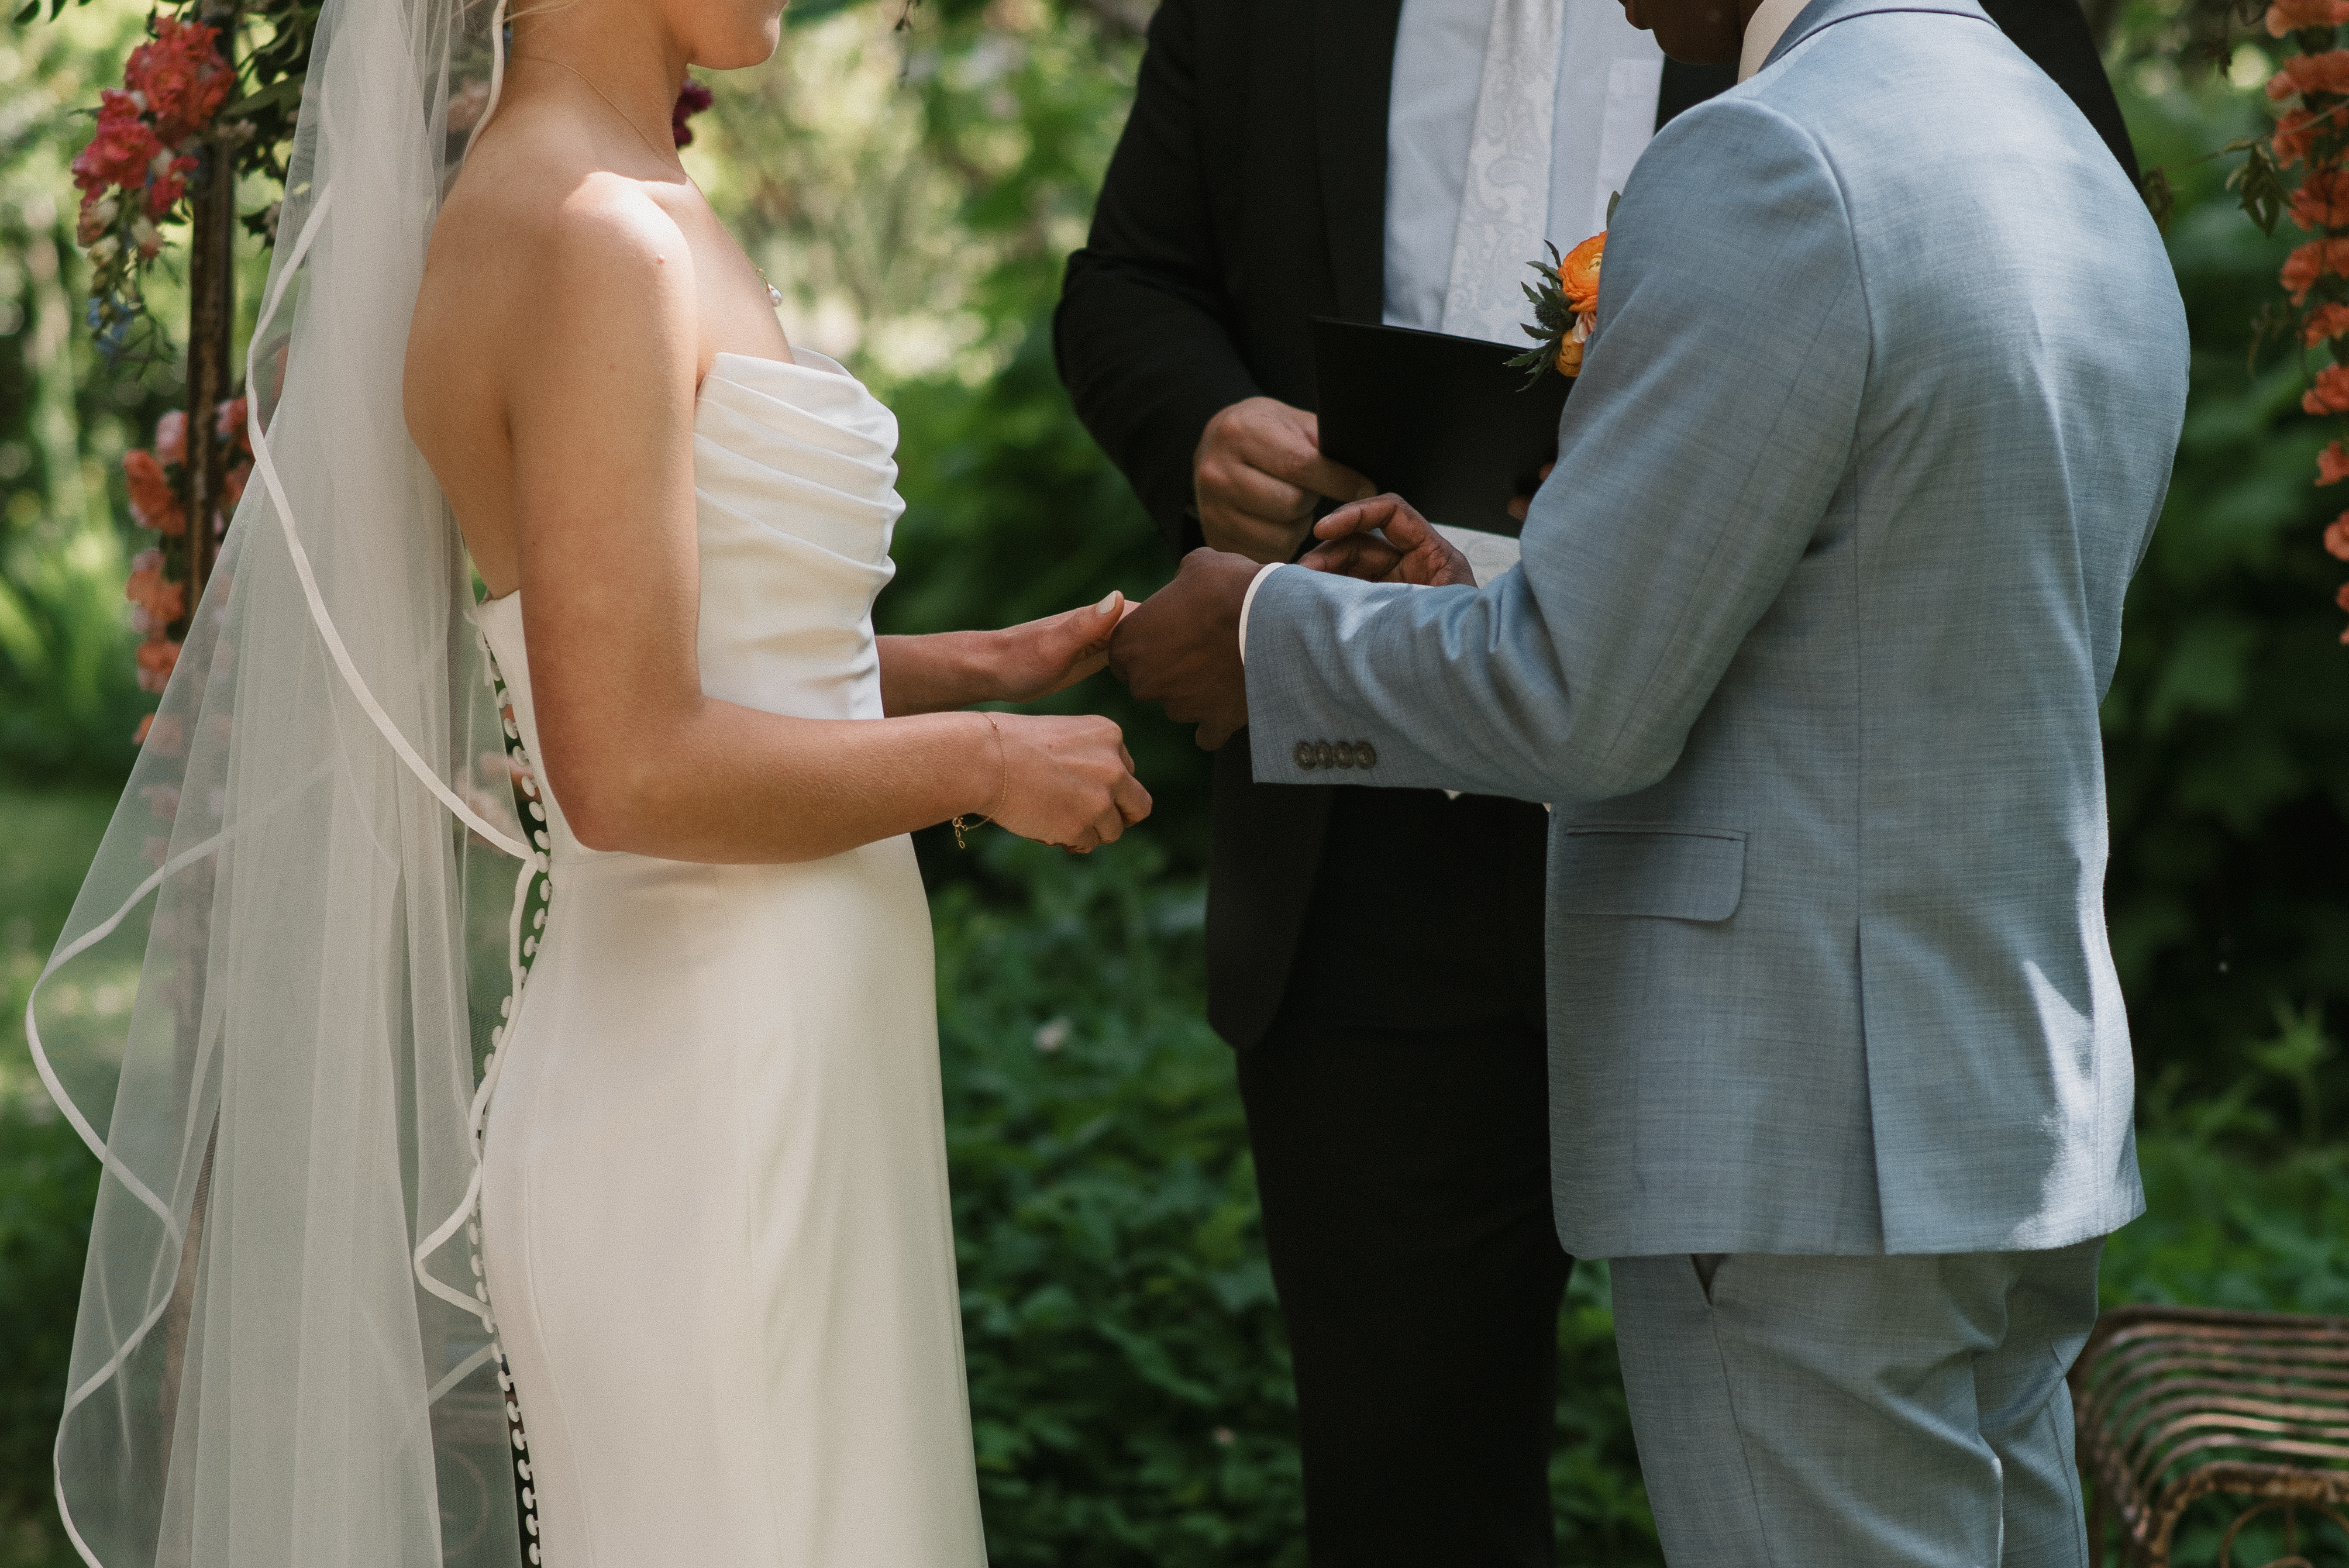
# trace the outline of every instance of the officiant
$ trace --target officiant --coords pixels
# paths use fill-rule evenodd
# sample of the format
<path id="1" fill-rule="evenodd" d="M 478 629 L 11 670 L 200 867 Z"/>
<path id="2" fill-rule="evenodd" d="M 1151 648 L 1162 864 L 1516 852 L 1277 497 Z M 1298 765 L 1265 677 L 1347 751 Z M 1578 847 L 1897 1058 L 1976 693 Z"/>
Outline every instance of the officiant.
<path id="1" fill-rule="evenodd" d="M 1538 804 L 1433 790 L 1256 785 L 1245 731 L 1216 754 L 1208 926 L 1209 1021 L 1237 1049 L 1273 1270 L 1295 1357 L 1311 1557 L 1318 1568 L 1375 1563 L 1548 1564 L 1553 1528 L 1547 1471 L 1556 1393 L 1556 1316 L 1570 1268 L 1551 1224 L 1542 920 L 1547 815 Z M 1322 315 L 1525 346 L 1522 284 L 1546 240 L 1563 251 L 1605 226 L 1607 205 L 1658 126 L 1734 80 L 1734 69 L 1671 63 L 1612 0 L 1164 0 L 1152 22 L 1134 106 L 1106 178 L 1088 245 L 1071 257 L 1054 329 L 1057 361 L 1081 418 L 1123 472 L 1177 555 L 1206 545 L 1269 562 L 1299 554 L 1316 513 L 1379 486 L 1319 455 L 1309 319 Z M 2125 128 L 2074 0 L 1994 0 L 1992 16 L 2067 90 L 2135 176 Z"/>

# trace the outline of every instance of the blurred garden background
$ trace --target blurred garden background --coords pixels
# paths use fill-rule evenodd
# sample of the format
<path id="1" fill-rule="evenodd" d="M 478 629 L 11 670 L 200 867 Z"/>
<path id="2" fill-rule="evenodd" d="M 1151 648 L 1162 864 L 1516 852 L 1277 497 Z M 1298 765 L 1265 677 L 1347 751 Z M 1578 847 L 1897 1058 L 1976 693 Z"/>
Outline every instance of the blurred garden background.
<path id="1" fill-rule="evenodd" d="M 2108 913 L 2138 1047 L 2141 1146 L 2151 1208 L 2106 1253 L 2106 1299 L 2349 1313 L 2349 1070 L 2333 1032 L 2349 1018 L 2349 667 L 2323 526 L 2342 503 L 2309 481 L 2328 431 L 2299 411 L 2302 370 L 2289 351 L 2248 366 L 2246 349 L 2293 233 L 2262 236 L 2201 154 L 2270 122 L 2261 86 L 2275 65 L 2254 36 L 2199 67 L 2178 46 L 2178 0 L 2101 6 L 2114 74 L 2144 162 L 2168 166 L 2178 198 L 2168 237 L 2196 338 L 2193 397 L 2168 508 L 2130 602 L 2119 675 L 2105 712 L 2113 825 Z M 928 842 L 972 1399 L 990 1545 L 1000 1564 L 1303 1564 L 1293 1402 L 1229 1059 L 1201 1017 L 1206 769 L 1187 738 L 1100 677 L 1058 700 L 1123 719 L 1159 811 L 1113 851 L 1081 860 L 989 833 L 966 856 Z M 1130 98 L 1150 0 L 881 0 L 796 7 L 775 62 L 720 77 L 686 163 L 777 285 L 793 339 L 846 360 L 903 418 L 900 575 L 879 605 L 884 631 L 1000 624 L 1164 581 L 1173 566 L 1129 493 L 1074 420 L 1050 363 L 1048 314 Z M 47 1106 L 22 1041 L 22 1012 L 129 767 L 142 712 L 123 587 L 132 535 L 120 459 L 185 399 L 184 367 L 171 353 L 101 356 L 80 319 L 88 282 L 67 168 L 149 16 L 138 0 L 94 0 L 0 31 L 0 1568 L 71 1563 L 49 1501 L 51 1447 L 97 1166 Z M 1603 1264 L 1583 1266 L 1564 1315 L 1555 1491 L 1564 1563 L 1659 1563 L 1618 1386 Z M 45 1019 L 125 1015 L 131 976 L 85 975 L 44 993 Z M 168 247 L 148 289 L 159 320 L 185 321 L 183 264 Z M 242 238 L 238 306 L 249 320 L 266 253 Z"/>

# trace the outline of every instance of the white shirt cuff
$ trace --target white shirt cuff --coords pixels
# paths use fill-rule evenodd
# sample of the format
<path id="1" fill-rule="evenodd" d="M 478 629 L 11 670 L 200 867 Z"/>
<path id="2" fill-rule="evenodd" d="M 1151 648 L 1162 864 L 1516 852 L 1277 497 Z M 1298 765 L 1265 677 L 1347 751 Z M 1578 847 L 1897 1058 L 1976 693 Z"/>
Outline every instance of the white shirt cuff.
<path id="1" fill-rule="evenodd" d="M 1244 596 L 1239 614 L 1237 630 L 1241 662 L 1245 664 L 1249 616 L 1254 598 L 1267 576 L 1285 563 L 1276 562 L 1261 568 L 1252 580 Z"/>

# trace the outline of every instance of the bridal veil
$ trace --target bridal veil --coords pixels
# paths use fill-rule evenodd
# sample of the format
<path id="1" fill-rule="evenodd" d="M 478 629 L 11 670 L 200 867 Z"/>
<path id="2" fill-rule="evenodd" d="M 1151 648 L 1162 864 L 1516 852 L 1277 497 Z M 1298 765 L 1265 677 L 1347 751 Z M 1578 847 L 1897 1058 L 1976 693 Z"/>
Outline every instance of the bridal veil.
<path id="1" fill-rule="evenodd" d="M 472 1229 L 480 1109 L 500 1001 L 521 978 L 514 859 L 526 886 L 539 861 L 508 787 L 496 703 L 468 616 L 471 576 L 443 495 L 405 432 L 401 392 L 406 340 L 435 214 L 502 65 L 499 20 L 484 0 L 327 0 L 317 25 L 266 294 L 247 367 L 256 467 L 168 692 L 44 981 L 103 963 L 140 965 L 135 1009 L 110 1038 L 42 1027 L 45 990 L 36 986 L 26 1022 L 44 1083 L 104 1165 L 56 1460 L 57 1501 L 75 1547 L 95 1568 L 415 1568 L 518 1563 L 514 1449 Z"/>

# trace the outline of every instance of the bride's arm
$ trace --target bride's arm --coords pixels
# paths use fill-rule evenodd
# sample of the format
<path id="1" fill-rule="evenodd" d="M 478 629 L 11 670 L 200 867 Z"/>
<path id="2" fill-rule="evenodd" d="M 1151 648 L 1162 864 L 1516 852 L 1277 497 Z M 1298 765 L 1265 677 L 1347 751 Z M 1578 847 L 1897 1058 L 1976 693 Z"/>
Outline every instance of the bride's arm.
<path id="1" fill-rule="evenodd" d="M 892 716 L 945 711 L 989 701 L 1025 702 L 1065 688 L 1105 667 L 1110 639 L 1123 613 L 1133 607 L 1114 591 L 1095 604 L 1000 630 L 884 636 L 877 639 L 885 710 Z"/>
<path id="2" fill-rule="evenodd" d="M 945 713 L 875 720 L 823 721 L 780 717 L 704 696 L 695 651 L 699 593 L 690 435 L 700 356 L 691 256 L 672 221 L 626 181 L 594 176 L 573 191 L 534 249 L 531 320 L 502 330 L 502 390 L 512 454 L 515 528 L 543 769 L 574 830 L 589 846 L 708 862 L 776 862 L 820 858 L 963 813 L 990 812 L 1023 835 L 1083 847 L 1112 840 L 1149 809 L 1112 723 L 1102 718 Z"/>

